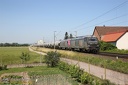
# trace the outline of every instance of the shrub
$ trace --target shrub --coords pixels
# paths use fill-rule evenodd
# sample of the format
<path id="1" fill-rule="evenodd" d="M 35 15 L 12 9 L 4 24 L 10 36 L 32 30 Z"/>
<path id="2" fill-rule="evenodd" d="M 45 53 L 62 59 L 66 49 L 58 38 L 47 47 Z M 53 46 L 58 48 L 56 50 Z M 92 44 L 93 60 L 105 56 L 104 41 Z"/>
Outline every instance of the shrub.
<path id="1" fill-rule="evenodd" d="M 87 74 L 89 73 L 85 73 L 81 75 L 80 79 L 82 84 L 88 84 L 88 79 L 87 79 L 89 75 Z"/>
<path id="2" fill-rule="evenodd" d="M 25 62 L 26 65 L 27 61 L 31 60 L 30 59 L 30 57 L 29 53 L 25 52 L 21 52 L 23 53 L 21 54 L 20 58 L 22 61 L 23 64 Z"/>
<path id="3" fill-rule="evenodd" d="M 44 60 L 48 67 L 53 67 L 57 66 L 58 63 L 60 59 L 60 54 L 56 52 L 50 51 L 52 52 L 48 52 L 46 56 L 45 54 Z"/>
<path id="4" fill-rule="evenodd" d="M 64 70 L 62 71 L 68 72 L 71 76 L 73 78 L 79 82 L 83 83 L 81 84 L 85 84 L 89 85 L 87 84 L 92 85 L 100 85 L 100 83 L 97 79 L 93 80 L 95 79 L 91 76 L 93 75 L 90 75 L 86 72 L 83 71 L 83 69 L 79 69 L 81 68 L 75 65 L 70 65 L 66 63 L 62 62 L 60 62 L 59 65 L 59 69 Z"/>
<path id="5" fill-rule="evenodd" d="M 0 71 L 3 70 L 7 70 L 7 65 L 4 65 L 0 66 Z"/>
<path id="6" fill-rule="evenodd" d="M 114 85 L 116 84 L 112 83 L 108 80 L 104 80 L 101 84 L 102 85 Z"/>
<path id="7" fill-rule="evenodd" d="M 74 78 L 78 81 L 80 82 L 81 80 L 80 79 L 81 75 L 85 72 L 81 69 L 79 69 L 81 68 L 75 65 L 70 65 L 69 68 L 70 66 L 69 70 L 69 74 L 70 73 L 72 78 Z"/>
<path id="8" fill-rule="evenodd" d="M 103 51 L 116 49 L 118 48 L 112 44 L 101 41 L 99 42 L 100 48 L 100 50 Z"/>

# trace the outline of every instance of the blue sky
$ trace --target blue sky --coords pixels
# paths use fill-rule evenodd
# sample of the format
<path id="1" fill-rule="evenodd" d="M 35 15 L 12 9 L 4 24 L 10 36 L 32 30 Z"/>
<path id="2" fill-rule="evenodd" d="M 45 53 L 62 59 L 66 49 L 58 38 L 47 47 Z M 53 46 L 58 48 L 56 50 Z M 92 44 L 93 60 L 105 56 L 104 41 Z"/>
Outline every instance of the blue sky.
<path id="1" fill-rule="evenodd" d="M 65 32 L 72 33 L 75 37 L 75 31 L 77 31 L 77 35 L 79 36 L 84 35 L 91 35 L 93 32 L 95 26 L 104 26 L 102 25 L 111 26 L 128 26 L 128 1 L 126 0 L 0 0 L 0 43 L 4 43 L 6 42 L 13 43 L 11 42 L 26 43 L 34 43 L 41 39 L 45 41 L 45 42 L 49 42 L 53 41 L 54 30 L 55 32 L 56 30 L 56 40 L 63 39 L 64 37 Z M 113 10 L 114 7 L 118 7 L 114 9 Z M 101 15 L 103 16 L 99 17 L 97 17 Z M 121 5 L 119 4 L 124 3 Z M 93 20 L 90 22 L 88 21 Z"/>

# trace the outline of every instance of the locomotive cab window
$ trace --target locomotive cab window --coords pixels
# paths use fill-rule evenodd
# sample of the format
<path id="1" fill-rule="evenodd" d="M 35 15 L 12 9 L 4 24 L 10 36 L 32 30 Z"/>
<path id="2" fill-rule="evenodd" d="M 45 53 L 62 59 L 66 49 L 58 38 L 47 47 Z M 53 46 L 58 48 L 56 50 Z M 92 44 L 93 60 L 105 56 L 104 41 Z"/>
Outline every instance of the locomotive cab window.
<path id="1" fill-rule="evenodd" d="M 97 41 L 96 38 L 89 38 L 88 41 Z"/>

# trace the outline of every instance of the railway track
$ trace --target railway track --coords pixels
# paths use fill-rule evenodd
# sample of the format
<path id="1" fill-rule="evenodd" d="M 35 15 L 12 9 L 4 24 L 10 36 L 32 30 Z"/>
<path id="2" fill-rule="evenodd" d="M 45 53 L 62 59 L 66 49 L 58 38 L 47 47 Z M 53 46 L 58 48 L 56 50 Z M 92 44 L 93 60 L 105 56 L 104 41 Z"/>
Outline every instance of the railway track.
<path id="1" fill-rule="evenodd" d="M 128 54 L 122 54 L 116 53 L 104 52 L 100 52 L 98 55 L 110 56 L 111 57 L 123 58 L 128 59 Z"/>

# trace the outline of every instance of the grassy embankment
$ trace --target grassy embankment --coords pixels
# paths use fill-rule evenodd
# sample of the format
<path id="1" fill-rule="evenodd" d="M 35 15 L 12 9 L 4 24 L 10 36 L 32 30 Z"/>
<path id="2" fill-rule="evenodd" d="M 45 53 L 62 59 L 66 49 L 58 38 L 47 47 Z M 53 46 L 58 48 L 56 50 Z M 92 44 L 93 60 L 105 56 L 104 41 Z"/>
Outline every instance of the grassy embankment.
<path id="1" fill-rule="evenodd" d="M 57 52 L 61 53 L 61 57 L 69 58 L 70 59 L 79 60 L 80 61 L 89 63 L 97 66 L 104 67 L 108 68 L 109 69 L 124 73 L 128 74 L 128 62 L 125 62 L 119 59 L 115 60 L 117 59 L 106 58 L 101 56 L 102 57 L 97 56 L 95 57 L 94 55 L 84 54 L 86 53 L 81 53 L 70 51 L 61 50 L 57 50 Z M 33 47 L 34 51 L 35 50 L 41 51 L 46 53 L 50 51 L 53 51 L 53 49 L 43 48 L 38 48 L 40 47 L 36 48 L 38 47 Z"/>
<path id="2" fill-rule="evenodd" d="M 0 64 L 2 65 L 15 64 L 21 64 L 21 60 L 20 57 L 22 52 L 28 52 L 30 55 L 30 61 L 26 62 L 29 63 L 33 63 L 40 62 L 40 55 L 33 52 L 30 52 L 28 49 L 28 47 L 0 47 Z"/>

